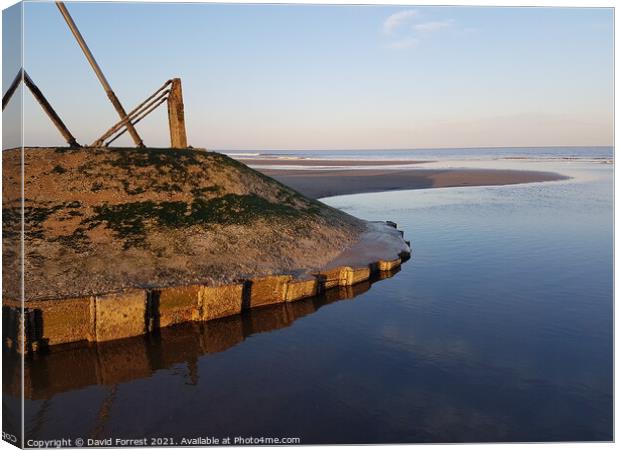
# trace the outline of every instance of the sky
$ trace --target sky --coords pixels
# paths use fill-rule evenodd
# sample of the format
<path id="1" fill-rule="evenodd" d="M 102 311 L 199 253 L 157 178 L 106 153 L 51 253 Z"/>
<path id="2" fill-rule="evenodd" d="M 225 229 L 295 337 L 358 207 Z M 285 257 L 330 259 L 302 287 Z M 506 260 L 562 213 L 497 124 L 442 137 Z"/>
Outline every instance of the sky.
<path id="1" fill-rule="evenodd" d="M 451 147 L 613 145 L 613 11 L 609 8 L 552 8 L 458 7 L 123 3 L 65 3 L 125 109 L 130 110 L 171 77 L 182 78 L 189 145 L 217 150 L 399 149 Z M 24 67 L 81 144 L 89 144 L 119 119 L 54 3 L 31 2 L 24 5 Z M 24 95 L 25 145 L 64 145 L 64 141 L 27 90 Z M 169 146 L 166 110 L 164 105 L 136 126 L 148 146 Z M 19 68 L 19 57 L 13 58 L 4 50 L 3 93 Z M 3 12 L 3 39 L 18 31 L 9 13 Z M 19 111 L 16 101 L 4 112 Z M 132 145 L 126 136 L 117 145 Z M 4 149 L 15 140 L 6 138 Z"/>

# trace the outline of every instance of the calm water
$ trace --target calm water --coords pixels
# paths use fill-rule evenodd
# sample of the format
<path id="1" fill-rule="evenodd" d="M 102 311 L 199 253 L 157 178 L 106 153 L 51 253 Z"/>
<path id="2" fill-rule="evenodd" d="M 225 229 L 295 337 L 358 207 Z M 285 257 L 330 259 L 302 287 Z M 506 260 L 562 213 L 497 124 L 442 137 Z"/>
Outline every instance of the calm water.
<path id="1" fill-rule="evenodd" d="M 173 437 L 178 444 L 182 437 L 300 437 L 302 443 L 436 442 L 610 440 L 612 436 L 612 208 L 613 166 L 589 161 L 556 161 L 550 162 L 511 162 L 509 166 L 555 170 L 575 177 L 567 181 L 502 187 L 452 188 L 332 197 L 325 202 L 368 220 L 394 220 L 412 241 L 414 255 L 393 278 L 339 293 L 345 300 L 322 298 L 268 308 L 212 324 L 162 330 L 161 336 L 132 339 L 97 347 L 84 347 L 27 360 L 25 431 L 30 438 L 82 437 Z"/>

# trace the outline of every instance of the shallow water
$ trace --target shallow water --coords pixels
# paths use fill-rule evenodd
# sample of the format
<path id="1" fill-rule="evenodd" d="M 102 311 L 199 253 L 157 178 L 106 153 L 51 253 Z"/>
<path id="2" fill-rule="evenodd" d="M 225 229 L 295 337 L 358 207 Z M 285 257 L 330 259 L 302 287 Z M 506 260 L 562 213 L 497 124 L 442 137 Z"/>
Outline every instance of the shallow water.
<path id="1" fill-rule="evenodd" d="M 572 180 L 500 187 L 454 188 L 353 195 L 326 199 L 327 203 L 368 220 L 394 220 L 412 242 L 414 255 L 393 278 L 342 294 L 354 301 L 310 299 L 294 307 L 276 306 L 219 322 L 209 328 L 198 324 L 164 331 L 160 335 L 42 355 L 27 361 L 25 428 L 28 438 L 93 437 L 165 437 L 179 444 L 182 437 L 299 437 L 302 443 L 442 442 L 612 440 L 612 182 L 612 166 L 585 161 L 555 161 L 526 166 L 570 174 Z"/>

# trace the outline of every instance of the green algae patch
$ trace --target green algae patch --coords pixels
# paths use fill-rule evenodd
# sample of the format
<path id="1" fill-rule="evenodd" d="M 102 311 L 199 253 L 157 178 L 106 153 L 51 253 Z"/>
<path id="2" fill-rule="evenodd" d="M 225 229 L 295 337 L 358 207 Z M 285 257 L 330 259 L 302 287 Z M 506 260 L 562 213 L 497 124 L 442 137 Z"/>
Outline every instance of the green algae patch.
<path id="1" fill-rule="evenodd" d="M 24 206 L 23 212 L 25 232 L 31 237 L 43 237 L 42 227 L 44 222 L 52 217 L 64 212 L 68 216 L 72 216 L 81 215 L 78 209 L 82 206 L 79 201 L 73 201 L 46 206 Z M 21 232 L 21 227 L 22 209 L 20 205 L 16 207 L 6 207 L 2 209 L 2 220 L 5 237 L 19 235 Z M 64 220 L 61 216 L 60 220 Z"/>
<path id="2" fill-rule="evenodd" d="M 304 213 L 288 205 L 273 203 L 255 194 L 245 195 L 228 194 L 209 200 L 198 198 L 192 202 L 176 201 L 159 202 L 149 201 L 126 203 L 114 205 L 103 205 L 94 208 L 94 216 L 87 220 L 90 229 L 102 224 L 115 232 L 117 236 L 126 240 L 126 244 L 136 244 L 144 242 L 147 235 L 148 224 L 153 224 L 159 227 L 172 229 L 200 225 L 247 225 L 258 219 L 267 218 L 282 219 L 299 217 Z"/>

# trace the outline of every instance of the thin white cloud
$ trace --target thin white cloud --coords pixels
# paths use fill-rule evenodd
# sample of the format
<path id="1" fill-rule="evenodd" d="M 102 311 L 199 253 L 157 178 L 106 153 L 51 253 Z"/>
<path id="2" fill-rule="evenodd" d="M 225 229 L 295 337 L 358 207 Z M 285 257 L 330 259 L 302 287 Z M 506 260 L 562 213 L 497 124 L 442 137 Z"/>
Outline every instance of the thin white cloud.
<path id="1" fill-rule="evenodd" d="M 402 25 L 418 15 L 418 11 L 410 9 L 395 13 L 386 18 L 383 24 L 383 30 L 385 34 L 389 35 L 393 34 L 396 29 Z"/>
<path id="2" fill-rule="evenodd" d="M 421 16 L 417 10 L 409 9 L 392 14 L 383 21 L 383 32 L 392 38 L 392 42 L 388 43 L 386 48 L 397 49 L 408 49 L 417 47 L 421 42 L 442 31 L 453 27 L 455 21 L 451 19 L 428 21 L 424 22 L 419 20 Z"/>
<path id="3" fill-rule="evenodd" d="M 453 23 L 453 20 L 444 20 L 442 21 L 433 21 L 417 24 L 412 27 L 415 32 L 419 33 L 430 33 L 442 30 L 451 27 Z"/>

